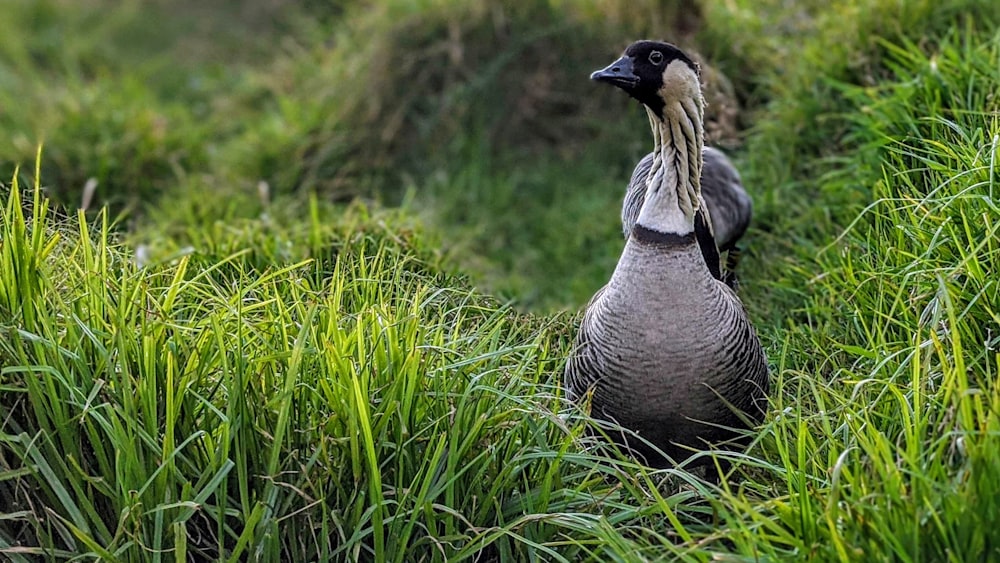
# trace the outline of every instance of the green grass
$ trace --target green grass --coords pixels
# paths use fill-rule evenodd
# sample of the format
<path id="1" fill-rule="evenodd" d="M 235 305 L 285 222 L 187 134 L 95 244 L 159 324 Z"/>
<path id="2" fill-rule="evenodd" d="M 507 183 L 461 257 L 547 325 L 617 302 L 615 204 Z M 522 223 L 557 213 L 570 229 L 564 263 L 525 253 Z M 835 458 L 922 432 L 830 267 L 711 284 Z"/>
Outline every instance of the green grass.
<path id="1" fill-rule="evenodd" d="M 698 40 L 749 107 L 743 150 L 735 155 L 757 208 L 742 265 L 742 295 L 770 356 L 774 380 L 770 413 L 747 454 L 734 454 L 736 471 L 718 487 L 680 468 L 656 472 L 637 466 L 583 432 L 592 422 L 562 400 L 558 381 L 576 324 L 573 312 L 525 313 L 526 307 L 575 310 L 608 276 L 621 243 L 616 211 L 631 163 L 646 147 L 642 115 L 567 77 L 539 103 L 544 119 L 507 122 L 545 129 L 556 140 L 513 143 L 496 115 L 513 115 L 497 84 L 515 84 L 549 67 L 551 51 L 567 54 L 566 77 L 613 54 L 559 46 L 580 29 L 611 44 L 635 13 L 669 15 L 671 5 L 650 3 L 633 14 L 610 1 L 463 12 L 450 2 L 325 10 L 319 23 L 289 19 L 251 30 L 279 38 L 284 25 L 300 33 L 279 50 L 222 70 L 209 54 L 155 77 L 184 45 L 173 40 L 174 19 L 131 51 L 107 48 L 143 29 L 144 10 L 123 2 L 116 17 L 95 20 L 72 2 L 17 3 L 10 40 L 0 41 L 0 109 L 0 124 L 14 132 L 0 159 L 11 164 L 0 224 L 0 554 L 12 560 L 476 560 L 654 561 L 663 560 L 967 561 L 1000 558 L 999 447 L 1000 440 L 1000 212 L 1000 46 L 994 2 L 705 2 Z M 350 115 L 360 88 L 329 89 L 330 81 L 354 72 L 337 45 L 360 34 L 374 38 L 355 65 L 407 50 L 434 53 L 448 33 L 458 33 L 469 60 L 492 70 L 491 81 L 466 83 L 456 66 L 435 67 L 417 93 L 400 119 L 441 150 L 421 157 L 409 140 L 370 169 L 358 158 L 387 113 Z M 128 203 L 135 212 L 62 213 L 45 195 L 75 204 L 80 181 L 100 177 L 99 201 Z M 35 126 L 49 133 L 36 169 L 14 173 L 13 162 L 35 162 Z M 569 90 L 588 100 L 571 109 L 556 103 Z M 474 41 L 510 39 L 494 54 Z M 388 65 L 379 81 L 413 77 Z M 455 90 L 433 90 L 439 80 L 454 80 Z M 366 193 L 370 201 L 333 202 Z M 476 113 L 477 101 L 498 113 Z"/>
<path id="2" fill-rule="evenodd" d="M 0 128 L 11 133 L 0 139 L 0 177 L 9 178 L 16 164 L 30 162 L 40 141 L 46 145 L 41 168 L 47 193 L 63 204 L 77 205 L 87 183 L 98 182 L 91 209 L 105 204 L 134 218 L 172 206 L 176 189 L 251 189 L 263 180 L 273 193 L 314 192 L 329 200 L 347 201 L 357 197 L 396 204 L 412 193 L 416 207 L 443 229 L 450 250 L 482 286 L 535 310 L 551 310 L 584 302 L 613 261 L 618 241 L 597 247 L 598 261 L 569 294 L 555 283 L 533 287 L 537 280 L 556 280 L 574 268 L 582 241 L 561 245 L 574 224 L 592 221 L 594 209 L 614 208 L 630 166 L 648 146 L 647 136 L 635 134 L 643 114 L 624 96 L 586 80 L 591 70 L 624 46 L 633 32 L 694 25 L 698 15 L 674 2 L 497 2 L 487 6 L 454 1 L 417 4 L 406 1 L 283 9 L 280 2 L 210 3 L 189 2 L 173 10 L 158 2 L 11 0 L 8 31 L 0 45 Z M 520 221 L 496 221 L 490 208 L 469 209 L 466 179 L 486 176 L 505 200 L 524 206 L 535 200 L 563 206 L 562 220 L 539 203 Z M 719 139 L 732 140 L 735 128 L 711 106 L 708 114 Z M 496 237 L 484 237 L 463 227 L 483 218 Z M 732 98 L 721 80 L 708 87 L 716 100 Z M 612 221 L 597 226 L 594 239 L 604 241 Z M 571 183 L 562 178 L 565 168 L 581 169 Z M 495 241 L 506 238 L 512 243 L 497 248 Z M 540 245 L 530 232 L 550 241 Z M 486 254 L 486 266 L 474 259 Z"/>
<path id="3" fill-rule="evenodd" d="M 306 208 L 273 209 L 274 216 L 299 210 L 310 219 L 289 228 L 270 226 L 271 218 L 235 219 L 208 226 L 204 237 L 188 231 L 194 250 L 162 250 L 145 266 L 111 234 L 107 220 L 53 222 L 36 187 L 27 217 L 16 184 L 3 212 L 2 266 L 10 275 L 0 293 L 3 326 L 4 454 L 0 488 L 10 502 L 0 548 L 11 557 L 46 554 L 57 559 L 79 553 L 124 560 L 207 558 L 430 560 L 466 558 L 486 549 L 501 556 L 572 560 L 589 553 L 600 559 L 629 557 L 632 533 L 662 543 L 655 528 L 621 535 L 609 523 L 644 521 L 650 511 L 702 512 L 701 502 L 674 509 L 691 491 L 663 498 L 634 464 L 581 451 L 577 442 L 585 422 L 563 402 L 553 377 L 567 351 L 572 318 L 527 317 L 479 293 L 435 267 L 435 253 L 420 248 L 420 232 L 373 227 L 390 216 L 368 217 L 366 209 L 341 210 L 313 202 Z"/>
<path id="4" fill-rule="evenodd" d="M 877 559 L 928 560 L 976 558 L 997 549 L 995 529 L 998 510 L 988 490 L 1000 467 L 992 453 L 997 445 L 997 336 L 1000 289 L 993 273 L 1000 259 L 995 193 L 998 127 L 996 102 L 991 100 L 1000 53 L 1000 36 L 981 42 L 957 33 L 929 57 L 912 47 L 890 47 L 896 79 L 877 88 L 846 88 L 847 97 L 863 111 L 856 114 L 858 153 L 877 152 L 883 169 L 878 176 L 863 168 L 841 180 L 847 190 L 855 182 L 870 183 L 873 200 L 842 235 L 819 254 L 807 311 L 811 320 L 786 332 L 798 365 L 814 365 L 819 369 L 789 373 L 782 385 L 797 390 L 787 404 L 798 427 L 781 429 L 778 447 L 796 448 L 794 469 L 821 479 L 808 483 L 789 483 L 790 493 L 821 496 L 813 506 L 788 513 L 798 521 L 811 511 L 818 519 L 800 531 L 799 549 L 828 549 L 827 557 L 843 557 L 857 550 Z"/>

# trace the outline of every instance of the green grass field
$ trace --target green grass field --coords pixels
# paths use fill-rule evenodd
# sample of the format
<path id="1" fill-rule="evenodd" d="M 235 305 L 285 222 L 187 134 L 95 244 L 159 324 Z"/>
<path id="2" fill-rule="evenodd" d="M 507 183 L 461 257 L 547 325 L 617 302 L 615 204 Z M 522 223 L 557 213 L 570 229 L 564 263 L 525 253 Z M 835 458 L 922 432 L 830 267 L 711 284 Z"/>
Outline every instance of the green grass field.
<path id="1" fill-rule="evenodd" d="M 978 561 L 1000 559 L 1000 36 L 1000 5 L 990 0 L 702 1 L 697 11 L 672 1 L 425 2 L 0 0 L 0 422 L 0 559 L 15 561 L 789 561 Z M 652 472 L 585 432 L 592 422 L 564 400 L 558 384 L 582 304 L 608 277 L 622 245 L 617 211 L 632 166 L 651 143 L 642 113 L 630 102 L 585 80 L 631 40 L 645 35 L 683 42 L 713 67 L 709 132 L 732 153 L 756 205 L 741 267 L 741 294 L 771 359 L 771 410 L 746 454 L 727 453 L 735 468 L 720 484 L 680 468 Z"/>

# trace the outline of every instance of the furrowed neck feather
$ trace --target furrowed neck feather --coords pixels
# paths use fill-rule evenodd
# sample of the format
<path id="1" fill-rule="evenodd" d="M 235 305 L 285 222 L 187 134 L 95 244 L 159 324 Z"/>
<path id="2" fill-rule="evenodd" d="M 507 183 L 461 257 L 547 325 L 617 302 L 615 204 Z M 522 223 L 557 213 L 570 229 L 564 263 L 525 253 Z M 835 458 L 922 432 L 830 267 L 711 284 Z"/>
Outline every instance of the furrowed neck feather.
<path id="1" fill-rule="evenodd" d="M 654 231 L 684 235 L 694 231 L 694 215 L 699 206 L 703 139 L 701 98 L 682 98 L 673 98 L 664 105 L 662 117 L 647 107 L 647 112 L 654 140 L 653 160 L 650 172 L 647 178 L 646 197 L 637 222 Z"/>

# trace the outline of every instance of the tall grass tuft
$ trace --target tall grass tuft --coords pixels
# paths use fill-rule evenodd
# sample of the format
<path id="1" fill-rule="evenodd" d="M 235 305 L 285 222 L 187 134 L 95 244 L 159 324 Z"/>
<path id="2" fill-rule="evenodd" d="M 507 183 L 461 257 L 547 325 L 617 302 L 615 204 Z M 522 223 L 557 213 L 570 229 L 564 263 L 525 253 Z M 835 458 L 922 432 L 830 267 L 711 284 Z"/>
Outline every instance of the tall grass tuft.
<path id="1" fill-rule="evenodd" d="M 874 162 L 881 172 L 862 166 L 844 170 L 823 188 L 827 190 L 870 190 L 873 199 L 803 273 L 807 294 L 801 317 L 788 320 L 783 335 L 779 389 L 764 440 L 770 462 L 762 468 L 770 488 L 729 497 L 740 524 L 719 533 L 719 540 L 733 541 L 739 554 L 828 560 L 948 560 L 991 559 L 999 554 L 995 530 L 1000 509 L 989 489 L 997 477 L 998 411 L 997 375 L 1000 364 L 1000 291 L 994 273 L 1000 265 L 996 191 L 1000 107 L 994 96 L 1000 60 L 1000 36 L 965 31 L 947 35 L 930 51 L 908 42 L 881 44 L 894 77 L 873 88 L 838 84 L 844 99 L 858 109 L 847 114 L 852 121 L 853 162 Z"/>
<path id="2" fill-rule="evenodd" d="M 60 560 L 80 555 L 130 561 L 195 559 L 440 561 L 487 557 L 609 560 L 674 549 L 672 536 L 689 537 L 705 518 L 707 486 L 679 469 L 655 475 L 619 455 L 600 454 L 579 438 L 588 420 L 564 404 L 554 378 L 569 348 L 569 317 L 528 317 L 479 294 L 421 257 L 419 234 L 376 226 L 339 230 L 368 211 L 337 210 L 313 200 L 307 222 L 283 222 L 282 202 L 273 202 L 269 214 L 234 228 L 206 224 L 210 237 L 188 231 L 186 250 L 164 246 L 141 263 L 114 235 L 106 216 L 53 219 L 36 184 L 26 216 L 17 183 L 8 192 L 0 229 L 3 270 L 0 421 L 0 488 L 5 500 L 0 552 L 19 561 L 38 555 Z M 673 532 L 655 522 L 668 513 Z"/>

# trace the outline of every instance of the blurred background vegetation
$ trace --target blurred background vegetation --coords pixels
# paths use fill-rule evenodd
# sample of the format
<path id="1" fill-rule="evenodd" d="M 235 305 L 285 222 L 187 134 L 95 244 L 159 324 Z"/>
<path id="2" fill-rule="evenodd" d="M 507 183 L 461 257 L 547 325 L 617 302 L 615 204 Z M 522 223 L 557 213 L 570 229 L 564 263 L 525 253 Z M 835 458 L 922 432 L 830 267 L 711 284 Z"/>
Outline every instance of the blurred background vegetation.
<path id="1" fill-rule="evenodd" d="M 0 177 L 8 177 L 16 164 L 30 162 L 43 142 L 42 176 L 48 193 L 69 207 L 78 205 L 89 178 L 98 181 L 92 209 L 106 203 L 121 216 L 119 224 L 155 248 L 150 233 L 214 216 L 220 207 L 248 215 L 259 212 L 254 194 L 314 193 L 333 203 L 359 199 L 391 206 L 403 205 L 437 234 L 449 260 L 483 288 L 535 311 L 579 307 L 604 280 L 620 252 L 616 211 L 630 170 L 650 146 L 642 111 L 619 92 L 588 82 L 587 73 L 611 60 L 631 40 L 642 37 L 666 38 L 698 53 L 706 66 L 709 142 L 734 151 L 758 210 L 750 238 L 748 292 L 770 292 L 783 315 L 799 298 L 782 289 L 782 261 L 848 222 L 868 199 L 867 189 L 826 192 L 807 180 L 838 172 L 834 162 L 851 128 L 844 97 L 834 81 L 869 87 L 887 75 L 880 41 L 932 36 L 963 22 L 988 21 L 997 8 L 982 1 L 821 1 L 697 2 L 675 0 L 367 1 L 3 0 L 5 18 L 0 57 Z"/>
<path id="2" fill-rule="evenodd" d="M 271 194 L 313 192 L 328 200 L 345 202 L 358 197 L 391 205 L 404 203 L 436 229 L 450 255 L 483 286 L 534 309 L 577 305 L 591 294 L 618 256 L 617 205 L 633 165 L 649 146 L 643 114 L 619 92 L 589 83 L 587 73 L 607 62 L 635 37 L 665 37 L 690 47 L 704 25 L 701 10 L 694 4 L 673 1 L 339 2 L 260 0 L 250 2 L 3 0 L 6 23 L 0 50 L 0 175 L 9 178 L 15 164 L 31 162 L 38 144 L 44 143 L 42 173 L 48 193 L 67 206 L 77 206 L 88 178 L 99 182 L 92 208 L 107 203 L 133 225 L 168 223 L 186 193 L 203 206 L 207 198 L 255 192 L 263 181 Z M 709 132 L 713 140 L 733 148 L 741 142 L 738 92 L 722 73 L 706 72 L 711 103 Z M 749 95 L 752 85 L 743 80 L 741 95 Z"/>

